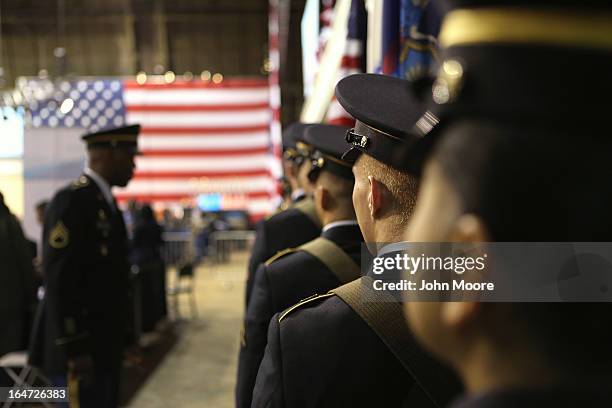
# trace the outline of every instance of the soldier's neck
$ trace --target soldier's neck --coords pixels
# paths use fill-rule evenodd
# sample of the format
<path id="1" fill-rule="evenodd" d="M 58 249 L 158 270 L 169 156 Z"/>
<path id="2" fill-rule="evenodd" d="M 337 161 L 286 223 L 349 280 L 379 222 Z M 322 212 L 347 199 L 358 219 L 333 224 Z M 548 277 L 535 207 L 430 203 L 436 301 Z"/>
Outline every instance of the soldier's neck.
<path id="1" fill-rule="evenodd" d="M 404 225 L 398 225 L 396 217 L 386 217 L 386 218 L 375 221 L 374 229 L 374 242 L 379 243 L 385 244 L 399 242 L 403 241 L 403 238 L 405 227 Z"/>

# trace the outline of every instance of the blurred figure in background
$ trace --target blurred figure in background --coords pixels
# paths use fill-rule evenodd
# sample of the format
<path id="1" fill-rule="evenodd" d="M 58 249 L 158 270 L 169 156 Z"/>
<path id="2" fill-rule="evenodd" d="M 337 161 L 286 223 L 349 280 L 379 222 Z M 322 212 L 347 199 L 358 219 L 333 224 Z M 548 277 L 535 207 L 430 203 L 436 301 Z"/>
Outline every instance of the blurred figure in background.
<path id="1" fill-rule="evenodd" d="M 35 286 L 34 279 L 35 275 L 32 261 L 33 257 L 29 243 L 25 237 L 19 222 L 6 205 L 0 192 L 0 328 L 0 356 L 12 351 L 21 350 L 26 348 L 30 322 L 35 309 Z"/>
<path id="2" fill-rule="evenodd" d="M 124 220 L 129 238 L 132 239 L 133 237 L 135 225 L 139 209 L 138 203 L 134 200 L 130 200 L 127 204 L 127 209 L 123 212 Z"/>
<path id="3" fill-rule="evenodd" d="M 36 249 L 34 261 L 34 266 L 37 278 L 36 286 L 42 286 L 42 253 L 41 242 L 36 243 Z M 42 230 L 44 223 L 46 211 L 49 204 L 48 200 L 41 200 L 34 207 L 37 225 L 38 224 Z"/>
<path id="4" fill-rule="evenodd" d="M 42 227 L 44 224 L 45 216 L 47 208 L 49 204 L 50 203 L 46 200 L 40 200 L 35 206 L 36 220 L 38 224 Z"/>
<path id="5" fill-rule="evenodd" d="M 43 262 L 45 293 L 43 349 L 44 369 L 57 386 L 68 384 L 81 407 L 116 407 L 119 403 L 120 372 L 126 338 L 130 269 L 127 235 L 123 216 L 112 194 L 111 186 L 126 186 L 134 175 L 134 158 L 138 151 L 139 124 L 87 134 L 82 137 L 87 146 L 88 163 L 81 177 L 57 192 L 50 205 L 45 218 Z"/>
<path id="6" fill-rule="evenodd" d="M 138 266 L 142 284 L 142 329 L 146 332 L 154 330 L 156 324 L 166 316 L 166 290 L 165 265 L 162 256 L 163 241 L 162 236 L 163 230 L 156 220 L 152 209 L 149 204 L 144 204 L 136 214 L 133 232 L 132 247 L 132 264 Z"/>
<path id="7" fill-rule="evenodd" d="M 292 198 L 292 187 L 289 178 L 283 175 L 279 180 L 279 184 L 280 188 L 279 187 L 281 197 L 279 205 L 277 207 L 277 211 L 282 211 L 289 208 L 293 201 Z"/>

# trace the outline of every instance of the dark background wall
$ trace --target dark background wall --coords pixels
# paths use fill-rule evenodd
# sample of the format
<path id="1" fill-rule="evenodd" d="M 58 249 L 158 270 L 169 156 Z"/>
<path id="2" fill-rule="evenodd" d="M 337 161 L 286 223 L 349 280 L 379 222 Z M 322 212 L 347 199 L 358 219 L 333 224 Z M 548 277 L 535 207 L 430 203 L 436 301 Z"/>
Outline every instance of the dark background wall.
<path id="1" fill-rule="evenodd" d="M 189 70 L 196 77 L 204 70 L 221 73 L 226 76 L 244 76 L 265 75 L 264 64 L 268 54 L 268 0 L 0 0 L 1 61 L 0 89 L 13 88 L 17 76 L 35 76 L 45 69 L 51 77 L 62 75 L 122 76 L 133 75 L 142 70 L 148 73 L 162 73 L 170 69 L 180 76 Z M 301 56 L 299 30 L 305 0 L 280 0 L 285 14 L 286 39 L 281 72 L 281 85 L 283 92 L 283 124 L 298 118 L 302 102 Z M 65 49 L 65 56 L 59 58 L 55 55 L 59 46 Z"/>
<path id="2" fill-rule="evenodd" d="M 40 69 L 47 69 L 52 76 L 58 69 L 53 52 L 56 47 L 64 46 L 66 50 L 65 72 L 80 75 L 132 75 L 141 70 L 151 73 L 156 69 L 172 70 L 179 74 L 188 71 L 196 73 L 206 70 L 231 75 L 260 75 L 267 52 L 267 0 L 47 0 L 2 0 L 2 61 L 8 81 L 19 75 L 36 75 Z"/>

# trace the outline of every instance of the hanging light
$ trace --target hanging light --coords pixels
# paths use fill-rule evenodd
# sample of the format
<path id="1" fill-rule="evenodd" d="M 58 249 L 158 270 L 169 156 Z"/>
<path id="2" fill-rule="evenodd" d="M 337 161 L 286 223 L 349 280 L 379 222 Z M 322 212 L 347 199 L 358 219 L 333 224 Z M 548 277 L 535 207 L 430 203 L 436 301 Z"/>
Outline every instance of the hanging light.
<path id="1" fill-rule="evenodd" d="M 220 73 L 215 73 L 212 77 L 212 79 L 213 83 L 218 84 L 220 84 L 223 80 L 224 79 L 222 74 Z"/>
<path id="2" fill-rule="evenodd" d="M 136 78 L 136 82 L 140 85 L 142 85 L 146 83 L 147 79 L 147 74 L 143 71 L 141 71 L 137 73 Z"/>
<path id="3" fill-rule="evenodd" d="M 176 78 L 176 76 L 174 72 L 172 71 L 168 71 L 164 74 L 164 78 L 165 82 L 169 84 L 174 82 Z"/>
<path id="4" fill-rule="evenodd" d="M 203 71 L 202 71 L 200 76 L 202 80 L 206 82 L 210 81 L 212 75 L 210 71 L 206 70 L 205 70 Z"/>

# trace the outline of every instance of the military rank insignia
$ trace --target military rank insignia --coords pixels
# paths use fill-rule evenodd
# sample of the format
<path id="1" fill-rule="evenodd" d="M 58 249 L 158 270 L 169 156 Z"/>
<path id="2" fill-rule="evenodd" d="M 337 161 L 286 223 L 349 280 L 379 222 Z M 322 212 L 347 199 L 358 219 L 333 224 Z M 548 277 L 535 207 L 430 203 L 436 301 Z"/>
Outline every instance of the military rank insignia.
<path id="1" fill-rule="evenodd" d="M 55 226 L 51 231 L 49 235 L 49 244 L 52 248 L 59 249 L 65 248 L 69 243 L 69 231 L 66 227 L 62 221 L 58 221 L 58 222 Z"/>

